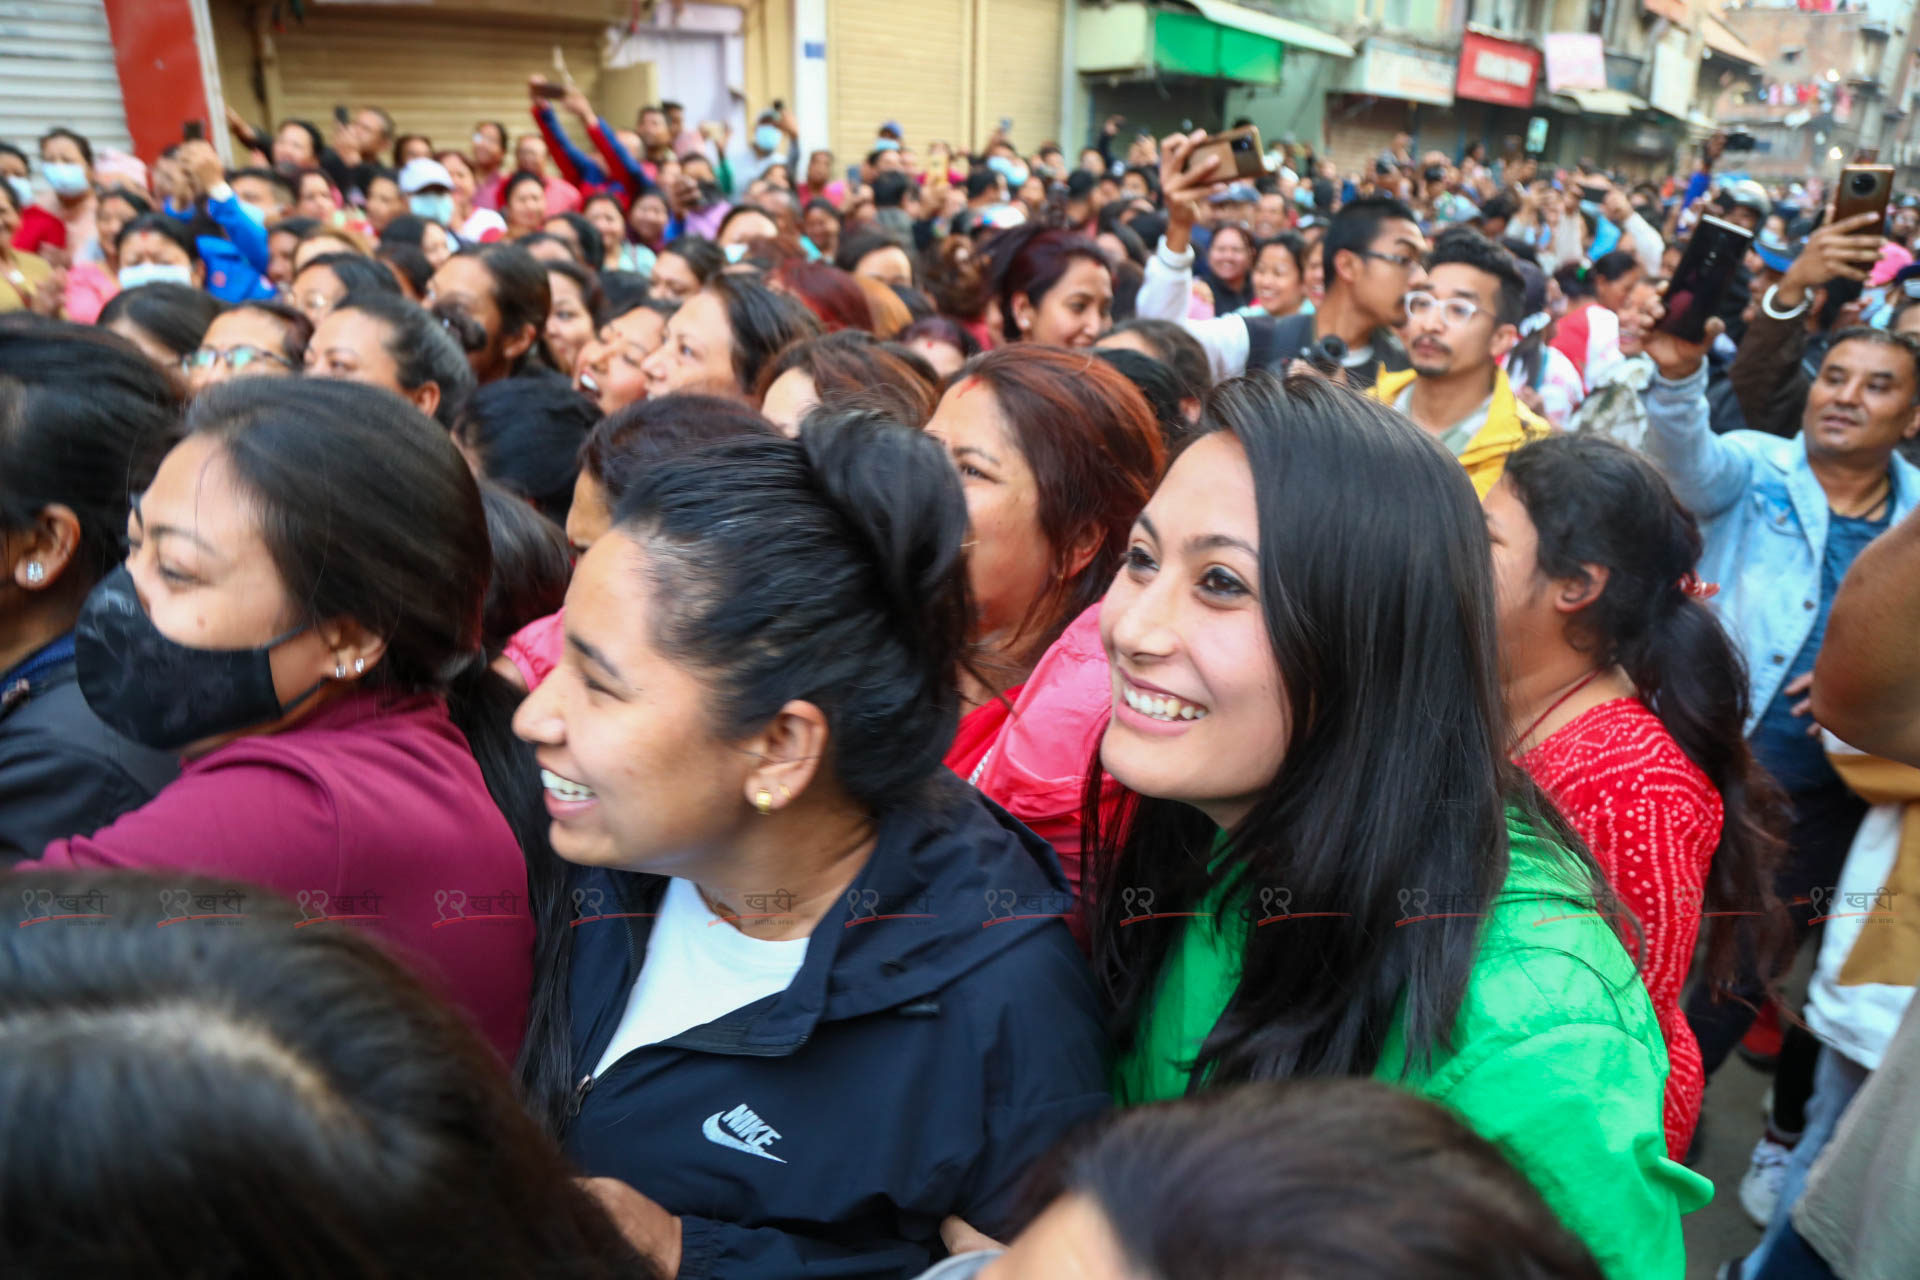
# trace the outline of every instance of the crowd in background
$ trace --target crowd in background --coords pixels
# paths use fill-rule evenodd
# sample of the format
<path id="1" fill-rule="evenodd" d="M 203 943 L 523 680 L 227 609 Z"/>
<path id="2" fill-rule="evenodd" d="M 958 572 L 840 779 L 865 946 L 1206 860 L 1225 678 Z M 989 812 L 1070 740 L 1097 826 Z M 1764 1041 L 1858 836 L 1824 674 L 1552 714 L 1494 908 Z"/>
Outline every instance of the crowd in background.
<path id="1" fill-rule="evenodd" d="M 1907 1013 L 1920 966 L 1920 677 L 1910 645 L 1920 567 L 1920 199 L 1836 221 L 1819 180 L 1773 189 L 1735 172 L 1721 134 L 1653 184 L 1487 148 L 1419 153 L 1403 133 L 1362 173 L 1287 144 L 1237 171 L 1197 133 L 1155 139 L 1109 117 L 1087 147 L 958 147 L 883 123 L 863 157 L 801 150 L 799 121 L 776 103 L 740 139 L 665 102 L 610 123 L 577 88 L 530 77 L 528 119 L 433 140 L 368 105 L 332 123 L 227 121 L 237 165 L 194 136 L 147 164 L 55 127 L 32 156 L 1 142 L 0 416 L 0 857 L 15 863 L 0 958 L 0 1129 L 9 1135 L 0 1249 L 8 1274 L 262 1274 L 1237 1277 L 1300 1256 L 1312 1275 L 1682 1277 L 1682 1219 L 1717 1190 L 1696 1171 L 1704 1093 L 1735 1049 L 1775 1071 L 1767 1119 L 1735 1196 L 1766 1236 L 1727 1273 L 1755 1279 L 1902 1275 L 1920 1248 L 1920 1021 Z M 1699 342 L 1663 328 L 1665 285 L 1705 216 L 1754 236 Z M 1807 945 L 1818 945 L 1804 1005 L 1780 986 Z"/>

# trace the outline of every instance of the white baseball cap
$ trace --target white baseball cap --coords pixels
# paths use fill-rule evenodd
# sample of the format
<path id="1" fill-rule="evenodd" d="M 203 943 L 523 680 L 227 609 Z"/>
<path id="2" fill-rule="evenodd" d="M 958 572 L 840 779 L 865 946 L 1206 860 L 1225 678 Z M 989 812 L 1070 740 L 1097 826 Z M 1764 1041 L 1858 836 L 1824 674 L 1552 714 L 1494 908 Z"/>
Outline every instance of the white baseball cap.
<path id="1" fill-rule="evenodd" d="M 411 195 L 434 187 L 444 188 L 451 192 L 454 184 L 449 172 L 444 165 L 429 157 L 417 157 L 407 162 L 399 176 L 399 186 L 403 194 Z"/>

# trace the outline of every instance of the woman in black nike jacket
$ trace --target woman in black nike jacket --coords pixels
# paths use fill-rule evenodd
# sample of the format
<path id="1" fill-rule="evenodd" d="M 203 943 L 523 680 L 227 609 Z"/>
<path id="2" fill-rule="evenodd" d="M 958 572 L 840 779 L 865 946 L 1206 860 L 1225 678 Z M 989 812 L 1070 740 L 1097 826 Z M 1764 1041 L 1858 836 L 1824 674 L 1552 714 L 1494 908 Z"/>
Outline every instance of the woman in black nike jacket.
<path id="1" fill-rule="evenodd" d="M 613 532 L 582 558 L 568 596 L 565 657 L 520 709 L 516 729 L 536 747 L 566 881 L 550 900 L 523 1076 L 530 1092 L 631 1237 L 678 1276 L 912 1276 L 940 1254 L 939 1223 L 951 1213 L 990 1233 L 1007 1229 L 1017 1186 L 1031 1161 L 1106 1101 L 1105 1048 L 1093 986 L 1063 921 L 1072 901 L 1049 848 L 941 768 L 957 722 L 956 673 L 968 632 L 966 509 L 954 469 L 930 437 L 867 414 L 813 415 L 799 438 L 726 441 L 660 467 L 622 502 Z"/>

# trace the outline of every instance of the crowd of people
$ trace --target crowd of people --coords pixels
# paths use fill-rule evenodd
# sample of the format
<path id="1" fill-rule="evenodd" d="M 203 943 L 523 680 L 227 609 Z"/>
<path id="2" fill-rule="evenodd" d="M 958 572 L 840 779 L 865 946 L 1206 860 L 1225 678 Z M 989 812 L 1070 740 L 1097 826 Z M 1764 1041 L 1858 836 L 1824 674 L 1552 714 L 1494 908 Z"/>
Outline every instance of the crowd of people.
<path id="1" fill-rule="evenodd" d="M 1920 918 L 1919 593 L 1920 201 L 1834 221 L 1815 182 L 1780 190 L 1725 174 L 1719 136 L 1659 184 L 1508 154 L 1416 155 L 1404 134 L 1362 174 L 1277 146 L 1252 180 L 1224 172 L 1202 134 L 1125 138 L 1115 116 L 1079 151 L 910 140 L 891 122 L 846 170 L 776 105 L 741 140 L 664 102 L 617 126 L 576 89 L 531 77 L 526 133 L 489 120 L 451 147 L 368 105 L 333 127 L 229 119 L 238 166 L 195 137 L 146 166 L 62 127 L 1 157 L 0 431 L 0 857 L 13 864 L 0 934 L 0 1102 L 7 1274 L 1084 1277 L 1682 1277 L 1682 1218 L 1716 1194 L 1697 1164 L 1705 1091 L 1735 1049 L 1775 1072 L 1767 1122 L 1735 1196 L 1766 1235 L 1727 1275 L 1893 1277 L 1920 1255 Z M 1708 213 L 1755 235 L 1700 342 L 1663 329 L 1663 284 Z M 1782 993 L 1797 951 L 1819 939 L 1805 1004 Z"/>

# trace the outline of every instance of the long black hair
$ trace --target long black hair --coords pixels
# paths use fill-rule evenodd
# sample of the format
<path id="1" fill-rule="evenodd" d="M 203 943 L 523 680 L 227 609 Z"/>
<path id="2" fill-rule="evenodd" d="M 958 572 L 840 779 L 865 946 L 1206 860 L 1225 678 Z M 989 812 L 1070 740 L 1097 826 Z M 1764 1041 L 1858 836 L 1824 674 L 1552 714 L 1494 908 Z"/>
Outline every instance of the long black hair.
<path id="1" fill-rule="evenodd" d="M 1093 959 L 1114 1006 L 1116 1043 L 1129 1044 L 1153 1002 L 1175 929 L 1124 926 L 1145 894 L 1153 912 L 1192 912 L 1224 885 L 1225 910 L 1238 911 L 1259 889 L 1286 890 L 1294 911 L 1343 913 L 1290 919 L 1285 928 L 1249 929 L 1237 989 L 1199 1051 L 1192 1080 L 1217 1082 L 1372 1072 L 1402 999 L 1409 1069 L 1449 1042 L 1477 951 L 1478 922 L 1465 912 L 1397 929 L 1409 887 L 1485 905 L 1508 874 L 1508 804 L 1550 836 L 1578 844 L 1506 753 L 1490 545 L 1482 510 L 1467 476 L 1444 450 L 1392 410 L 1316 378 L 1255 376 L 1222 383 L 1209 400 L 1202 430 L 1230 433 L 1244 449 L 1255 486 L 1259 526 L 1259 596 L 1289 715 L 1284 764 L 1237 827 L 1222 834 L 1200 810 L 1171 799 L 1136 797 L 1108 816 L 1094 799 L 1100 771 L 1092 769 L 1087 814 Z M 1575 879 L 1598 882 L 1593 866 L 1576 855 Z"/>
<path id="2" fill-rule="evenodd" d="M 510 731 L 519 693 L 487 665 L 481 626 L 492 566 L 489 535 L 478 484 L 446 431 L 407 401 L 380 388 L 332 379 L 242 378 L 212 387 L 195 399 L 186 421 L 187 433 L 212 436 L 223 445 L 238 484 L 258 505 L 263 538 L 290 600 L 297 602 L 304 623 L 351 617 L 385 641 L 385 651 L 361 681 L 366 688 L 444 694 L 454 723 L 464 732 L 490 793 L 530 861 L 546 853 L 548 820 L 531 750 Z"/>
<path id="3" fill-rule="evenodd" d="M 1689 759 L 1704 772 L 1724 803 L 1724 821 L 1708 874 L 1703 910 L 1708 922 L 1707 977 L 1717 984 L 1733 981 L 1742 955 L 1768 977 L 1775 976 L 1788 935 L 1783 915 L 1772 908 L 1774 868 L 1783 851 L 1787 812 L 1781 791 L 1755 759 L 1744 734 L 1751 696 L 1746 664 L 1714 612 L 1685 589 L 1702 552 L 1701 532 L 1658 471 L 1638 453 L 1595 435 L 1565 435 L 1534 442 L 1508 457 L 1505 479 L 1529 513 L 1538 537 L 1537 570 L 1551 579 L 1589 579 L 1589 565 L 1607 570 L 1604 588 L 1592 603 L 1569 619 L 1578 644 L 1601 667 L 1619 666 Z"/>
<path id="4" fill-rule="evenodd" d="M 640 476 L 616 508 L 615 530 L 645 547 L 655 600 L 669 602 L 650 637 L 656 648 L 703 674 L 718 737 L 736 740 L 768 722 L 786 703 L 799 698 L 819 706 L 830 727 L 825 769 L 854 801 L 875 817 L 914 802 L 939 770 L 959 721 L 958 672 L 973 623 L 964 550 L 968 518 L 957 474 L 934 438 L 868 411 L 811 415 L 796 440 L 755 432 L 670 457 Z M 529 1105 L 556 1131 L 563 1126 L 571 1063 L 567 990 L 572 932 L 563 895 L 549 893 L 538 921 L 539 941 L 529 1029 L 518 1066 Z"/>
<path id="5" fill-rule="evenodd" d="M 9 1220 L 0 1265 L 12 1277 L 132 1274 L 164 1280 L 240 1275 L 461 1277 L 489 1273 L 549 1280 L 642 1280 L 655 1274 L 571 1175 L 566 1160 L 519 1108 L 487 1044 L 380 945 L 349 927 L 304 928 L 294 906 L 254 888 L 201 878 L 67 872 L 10 876 L 0 911 L 0 1135 L 8 1154 L 0 1179 Z M 169 894 L 216 897 L 230 904 L 216 927 L 168 919 Z M 79 923 L 55 906 L 62 900 L 85 903 Z M 101 1195 L 108 1186 L 139 1187 L 127 1198 Z"/>

